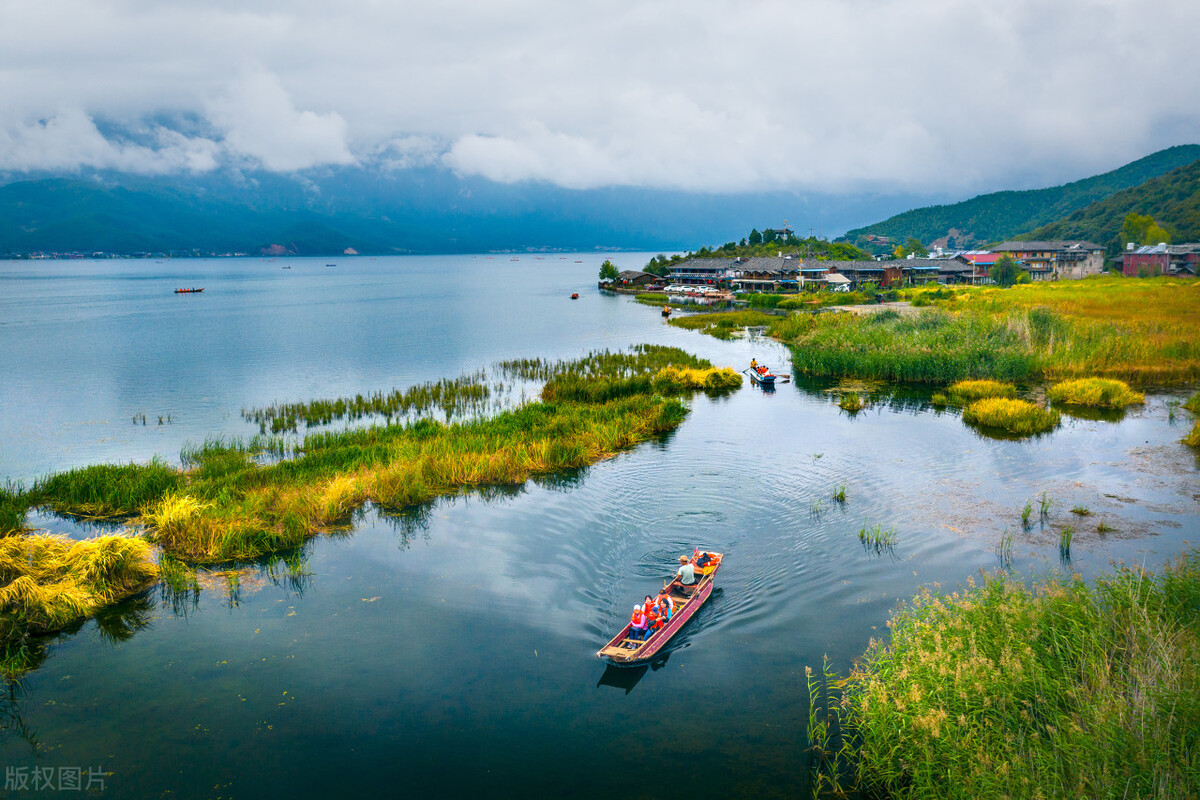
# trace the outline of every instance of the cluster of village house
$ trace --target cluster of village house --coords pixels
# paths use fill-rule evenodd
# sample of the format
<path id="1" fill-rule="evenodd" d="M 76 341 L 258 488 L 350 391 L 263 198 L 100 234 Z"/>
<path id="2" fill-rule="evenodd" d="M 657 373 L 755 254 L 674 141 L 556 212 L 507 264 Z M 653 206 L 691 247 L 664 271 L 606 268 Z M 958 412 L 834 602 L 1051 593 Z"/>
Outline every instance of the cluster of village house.
<path id="1" fill-rule="evenodd" d="M 731 290 L 786 293 L 815 288 L 855 288 L 867 284 L 884 288 L 935 283 L 980 285 L 990 283 L 989 270 L 1001 256 L 1008 255 L 1035 281 L 1074 279 L 1099 274 L 1104 270 L 1104 247 L 1083 241 L 1005 242 L 991 249 L 946 253 L 937 258 L 911 258 L 883 261 L 817 261 L 789 255 L 761 258 L 692 258 L 670 266 L 666 278 L 639 271 L 622 271 L 613 283 L 618 286 L 647 289 L 666 285 L 705 286 Z M 1161 245 L 1130 249 L 1116 261 L 1127 276 L 1159 274 L 1196 276 L 1200 251 L 1200 243 L 1171 246 Z"/>

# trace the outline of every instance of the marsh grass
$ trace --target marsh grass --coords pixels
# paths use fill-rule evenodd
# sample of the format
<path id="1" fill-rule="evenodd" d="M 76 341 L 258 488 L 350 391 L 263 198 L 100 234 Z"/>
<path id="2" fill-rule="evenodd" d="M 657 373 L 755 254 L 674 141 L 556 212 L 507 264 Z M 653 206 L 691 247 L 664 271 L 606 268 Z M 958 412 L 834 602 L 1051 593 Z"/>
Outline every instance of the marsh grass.
<path id="1" fill-rule="evenodd" d="M 1200 392 L 1191 397 L 1185 402 L 1183 403 L 1183 407 L 1194 414 L 1200 415 Z"/>
<path id="2" fill-rule="evenodd" d="M 832 704 L 840 717 L 842 751 L 855 761 L 854 777 L 841 783 L 838 790 L 871 796 L 972 798 L 999 797 L 1187 798 L 1200 791 L 1200 660 L 1194 656 L 1200 643 L 1200 558 L 1193 550 L 1154 575 L 1134 568 L 1103 576 L 1092 587 L 1079 578 L 1053 579 L 1032 588 L 1002 572 L 963 592 L 946 595 L 923 591 L 890 618 L 890 641 L 873 640 L 843 685 L 842 701 Z"/>
<path id="3" fill-rule="evenodd" d="M 1082 378 L 1062 382 L 1051 386 L 1047 391 L 1047 396 L 1052 402 L 1072 405 L 1109 408 L 1125 408 L 1131 405 L 1145 404 L 1145 394 L 1133 391 L 1125 381 L 1107 378 Z"/>
<path id="4" fill-rule="evenodd" d="M 435 409 L 440 410 L 446 419 L 479 414 L 487 409 L 489 398 L 499 387 L 490 386 L 485 372 L 478 372 L 456 378 L 423 383 L 404 390 L 394 389 L 386 393 L 379 392 L 351 397 L 313 400 L 301 403 L 278 403 L 265 407 L 242 410 L 242 418 L 259 425 L 260 433 L 297 432 L 300 422 L 309 428 L 328 425 L 335 421 L 362 419 L 368 417 L 387 419 L 425 414 Z"/>
<path id="5" fill-rule="evenodd" d="M 1006 528 L 1002 534 L 997 544 L 996 551 L 1002 566 L 1007 568 L 1012 563 L 1013 549 L 1015 538 L 1014 532 Z"/>
<path id="6" fill-rule="evenodd" d="M 1137 281 L 1103 277 L 1083 280 L 1033 284 L 1006 289 L 965 287 L 951 298 L 932 298 L 936 307 L 898 318 L 861 316 L 846 314 L 797 315 L 773 321 L 769 332 L 792 347 L 795 372 L 817 376 L 856 376 L 915 382 L 948 383 L 969 378 L 990 378 L 1007 381 L 1085 377 L 1117 378 L 1142 384 L 1186 383 L 1200 379 L 1200 291 L 1193 282 L 1165 278 Z"/>
<path id="7" fill-rule="evenodd" d="M 57 512 L 82 517 L 109 518 L 136 514 L 141 507 L 160 498 L 169 491 L 178 487 L 185 479 L 180 472 L 158 458 L 146 464 L 94 465 L 51 475 L 36 482 L 23 498 L 29 507 L 45 505 Z"/>
<path id="8" fill-rule="evenodd" d="M 65 629 L 146 588 L 155 581 L 159 573 L 148 542 L 137 536 L 111 535 L 82 540 L 47 534 L 15 534 L 0 539 L 0 649 L 6 654 L 0 662 L 0 671 L 9 677 L 27 668 L 26 654 L 30 637 Z"/>
<path id="9" fill-rule="evenodd" d="M 1091 516 L 1092 512 L 1086 507 L 1080 506 L 1076 506 L 1071 509 L 1071 513 L 1075 514 L 1082 517 Z"/>
<path id="10" fill-rule="evenodd" d="M 140 514 L 151 540 L 176 559 L 193 563 L 244 561 L 300 548 L 313 535 L 347 529 L 355 512 L 369 501 L 384 509 L 402 509 L 447 494 L 521 484 L 579 469 L 677 427 L 688 412 L 681 400 L 655 392 L 653 384 L 668 369 L 671 394 L 689 392 L 696 383 L 718 392 L 741 378 L 730 369 L 713 370 L 711 364 L 674 348 L 641 346 L 622 353 L 598 352 L 572 362 L 513 361 L 501 368 L 524 379 L 544 379 L 543 400 L 487 417 L 452 423 L 428 419 L 336 431 L 315 431 L 289 446 L 289 457 L 271 461 L 259 457 L 274 440 L 257 437 L 252 440 L 211 441 L 184 451 L 187 472 L 178 472 L 158 462 L 143 466 L 95 467 L 48 477 L 26 494 L 62 513 Z"/>
<path id="11" fill-rule="evenodd" d="M 1039 499 L 1039 513 L 1040 519 L 1045 520 L 1049 515 L 1050 510 L 1053 504 L 1053 499 L 1049 497 L 1047 492 L 1043 491 Z"/>
<path id="12" fill-rule="evenodd" d="M 997 397 L 1012 398 L 1016 393 L 1016 387 L 1009 383 L 987 379 L 974 379 L 954 382 L 946 389 L 946 396 L 957 404 L 964 405 L 976 400 Z"/>
<path id="13" fill-rule="evenodd" d="M 842 396 L 838 404 L 841 409 L 852 415 L 856 414 L 864 408 L 866 404 L 858 393 L 847 393 Z"/>
<path id="14" fill-rule="evenodd" d="M 891 528 L 884 528 L 880 523 L 872 526 L 865 524 L 858 532 L 858 538 L 863 544 L 865 548 L 879 552 L 893 549 L 896 539 L 895 529 Z"/>
<path id="15" fill-rule="evenodd" d="M 1022 510 L 1021 519 L 1022 528 L 1028 531 L 1031 526 L 1030 519 L 1033 507 L 1031 501 L 1027 501 Z"/>
<path id="16" fill-rule="evenodd" d="M 1194 447 L 1200 447 L 1200 421 L 1196 422 L 1189 433 L 1189 434 L 1182 439 L 1183 442 L 1188 445 Z"/>
<path id="17" fill-rule="evenodd" d="M 1117 530 L 1113 526 L 1107 525 L 1103 518 L 1099 522 L 1096 529 L 1099 534 L 1103 534 Z"/>
<path id="18" fill-rule="evenodd" d="M 832 499 L 839 503 L 844 505 L 847 499 L 847 484 L 843 481 L 834 491 L 832 494 Z"/>
<path id="19" fill-rule="evenodd" d="M 18 484 L 9 483 L 0 488 L 0 536 L 23 531 L 26 527 L 26 516 L 29 506 L 28 501 L 22 488 Z"/>
<path id="20" fill-rule="evenodd" d="M 1073 527 L 1065 526 L 1060 531 L 1059 545 L 1060 555 L 1069 560 L 1070 556 L 1071 545 L 1074 539 L 1075 531 Z"/>
<path id="21" fill-rule="evenodd" d="M 1033 403 L 1023 400 L 1008 398 L 989 398 L 976 401 L 967 406 L 963 413 L 963 421 L 969 424 L 1000 429 L 1021 436 L 1045 433 L 1055 429 L 1060 424 L 1061 418 L 1058 412 L 1044 409 Z"/>
<path id="22" fill-rule="evenodd" d="M 782 317 L 755 310 L 733 311 L 697 314 L 670 319 L 668 324 L 680 328 L 698 331 L 722 339 L 732 338 L 733 331 L 750 327 L 769 326 Z"/>
<path id="23" fill-rule="evenodd" d="M 654 391 L 666 395 L 678 395 L 701 390 L 711 395 L 727 394 L 740 388 L 743 382 L 743 376 L 730 367 L 701 369 L 685 367 L 664 367 L 654 375 L 651 385 Z"/>

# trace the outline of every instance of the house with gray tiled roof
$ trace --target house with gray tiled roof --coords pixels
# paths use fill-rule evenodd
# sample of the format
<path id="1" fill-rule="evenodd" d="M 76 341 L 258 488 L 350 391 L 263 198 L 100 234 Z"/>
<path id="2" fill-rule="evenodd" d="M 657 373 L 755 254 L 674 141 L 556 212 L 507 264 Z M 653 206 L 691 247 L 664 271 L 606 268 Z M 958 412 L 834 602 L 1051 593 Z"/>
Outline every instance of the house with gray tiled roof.
<path id="1" fill-rule="evenodd" d="M 1023 269 L 1027 270 L 1033 280 L 1075 279 L 1102 273 L 1104 266 L 1104 247 L 1091 242 L 1083 241 L 1006 241 L 992 248 L 994 252 L 1007 253 L 1020 263 Z"/>

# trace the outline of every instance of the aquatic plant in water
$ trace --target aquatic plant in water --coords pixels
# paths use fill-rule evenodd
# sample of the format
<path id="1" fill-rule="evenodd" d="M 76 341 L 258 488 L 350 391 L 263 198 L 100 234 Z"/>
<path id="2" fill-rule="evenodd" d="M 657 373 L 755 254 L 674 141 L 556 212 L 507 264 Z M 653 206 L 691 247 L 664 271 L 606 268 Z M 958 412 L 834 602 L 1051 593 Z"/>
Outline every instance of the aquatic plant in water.
<path id="1" fill-rule="evenodd" d="M 51 534 L 15 534 L 0 538 L 0 651 L 0 672 L 10 676 L 25 664 L 23 643 L 29 636 L 61 630 L 94 614 L 98 611 L 146 588 L 156 580 L 159 570 L 152 557 L 152 548 L 146 540 L 136 536 L 110 535 L 81 540 Z"/>
<path id="2" fill-rule="evenodd" d="M 963 411 L 963 419 L 965 423 L 1001 429 L 1019 435 L 1030 435 L 1048 432 L 1059 426 L 1061 418 L 1057 411 L 1043 409 L 1032 402 L 1008 398 L 989 398 L 973 402 Z"/>
<path id="3" fill-rule="evenodd" d="M 973 379 L 955 382 L 947 388 L 946 395 L 957 403 L 965 404 L 975 400 L 996 397 L 1014 397 L 1017 389 L 1013 384 L 987 379 Z"/>
<path id="4" fill-rule="evenodd" d="M 1082 378 L 1062 382 L 1051 386 L 1047 391 L 1047 396 L 1052 402 L 1073 405 L 1114 408 L 1123 408 L 1132 405 L 1145 403 L 1145 394 L 1133 390 L 1124 381 L 1105 378 Z"/>
<path id="5" fill-rule="evenodd" d="M 838 750 L 854 763 L 852 771 L 839 783 L 839 790 L 870 796 L 975 798 L 980 797 L 1189 797 L 1198 789 L 1195 765 L 1200 759 L 1200 661 L 1194 657 L 1200 636 L 1200 554 L 1191 550 L 1156 574 L 1126 568 L 1088 584 L 1078 577 L 1052 579 L 1031 588 L 1020 578 L 994 574 L 960 592 L 939 595 L 924 589 L 889 620 L 890 640 L 874 640 L 843 683 L 840 701 L 830 698 L 840 733 Z"/>

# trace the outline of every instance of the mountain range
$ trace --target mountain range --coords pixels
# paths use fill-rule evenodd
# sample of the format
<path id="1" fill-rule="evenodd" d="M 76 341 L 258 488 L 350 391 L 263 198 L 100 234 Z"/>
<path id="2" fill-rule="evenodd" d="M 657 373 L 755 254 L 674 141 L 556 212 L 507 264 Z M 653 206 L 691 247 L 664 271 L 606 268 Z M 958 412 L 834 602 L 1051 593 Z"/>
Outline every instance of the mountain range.
<path id="1" fill-rule="evenodd" d="M 956 203 L 912 209 L 874 224 L 849 230 L 842 239 L 869 248 L 868 236 L 884 236 L 894 243 L 914 238 L 930 246 L 937 244 L 951 248 L 964 249 L 1006 239 L 1017 238 L 1036 229 L 1047 231 L 1050 225 L 1125 191 L 1200 160 L 1200 145 L 1191 144 L 1168 148 L 1108 172 L 1064 185 L 1034 190 L 993 192 Z M 1111 231 L 1095 226 L 1087 228 L 1096 241 L 1107 240 L 1122 227 L 1119 220 Z M 1149 197 L 1154 191 L 1152 187 L 1143 198 L 1147 207 L 1153 210 L 1157 202 Z"/>
<path id="2" fill-rule="evenodd" d="M 818 226 L 832 233 L 934 198 L 913 194 L 828 194 L 775 191 L 717 194 L 625 187 L 578 190 L 531 182 L 508 184 L 461 176 L 440 167 L 389 169 L 362 165 L 288 174 L 221 170 L 195 175 L 142 176 L 102 171 L 57 175 L 0 174 L 0 257 L 44 253 L 301 255 L 437 253 L 544 250 L 691 250 L 699 243 L 737 240 L 752 228 L 793 226 L 802 237 Z M 1010 238 L 1087 238 L 1117 248 L 1121 221 L 1128 210 L 1149 214 L 1181 238 L 1200 239 L 1199 145 L 1182 145 L 1163 150 L 1101 175 L 1046 189 L 994 192 L 956 203 L 915 208 L 845 234 L 843 240 L 871 249 L 870 235 L 962 248 Z"/>
<path id="3" fill-rule="evenodd" d="M 669 251 L 692 248 L 696 242 L 742 237 L 750 228 L 809 220 L 836 231 L 919 200 L 916 195 L 808 195 L 782 191 L 736 194 L 708 194 L 622 187 L 576 191 L 541 183 L 506 184 L 459 176 L 437 167 L 390 170 L 351 167 L 314 170 L 299 174 L 221 172 L 153 177 L 104 172 L 59 176 L 0 176 L 0 254 L 58 253 L 289 254 L 330 256 L 350 249 L 363 254 L 436 253 L 536 250 L 630 250 Z"/>

